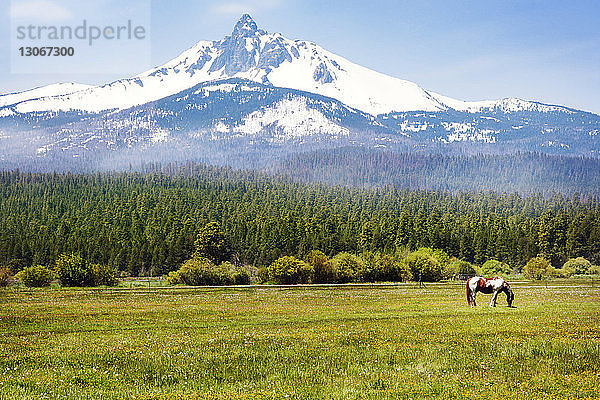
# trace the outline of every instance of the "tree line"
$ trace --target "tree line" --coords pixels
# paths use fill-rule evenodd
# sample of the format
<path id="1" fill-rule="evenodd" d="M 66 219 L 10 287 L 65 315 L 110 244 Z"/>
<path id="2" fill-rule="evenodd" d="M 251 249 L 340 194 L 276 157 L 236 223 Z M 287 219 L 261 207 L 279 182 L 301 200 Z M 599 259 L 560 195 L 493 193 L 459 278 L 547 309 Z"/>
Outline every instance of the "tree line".
<path id="1" fill-rule="evenodd" d="M 297 181 L 366 187 L 379 187 L 387 185 L 394 185 L 408 189 L 444 190 L 456 192 L 478 190 L 508 192 L 518 192 L 524 194 L 550 194 L 556 192 L 567 194 L 584 193 L 600 194 L 600 159 L 596 158 L 557 156 L 537 153 L 458 155 L 403 153 L 354 148 L 320 150 L 291 156 L 270 169 L 273 172 L 290 177 Z"/>
<path id="2" fill-rule="evenodd" d="M 302 260 L 292 256 L 282 256 L 267 266 L 258 268 L 253 266 L 241 264 L 236 265 L 231 262 L 234 255 L 226 234 L 220 230 L 219 223 L 211 222 L 201 229 L 195 242 L 195 254 L 177 270 L 169 272 L 167 282 L 171 284 L 183 284 L 193 286 L 212 285 L 217 286 L 255 283 L 298 284 L 316 283 L 385 282 L 402 282 L 410 280 L 421 282 L 434 282 L 446 279 L 467 279 L 476 275 L 509 277 L 517 272 L 507 264 L 497 260 L 489 259 L 480 267 L 454 257 L 439 249 L 421 248 L 411 252 L 406 247 L 400 246 L 392 253 L 365 251 L 359 254 L 343 252 L 331 257 L 318 250 L 312 250 Z M 594 266 L 587 260 L 581 257 L 569 259 L 560 269 L 551 266 L 549 260 L 540 255 L 529 260 L 522 271 L 524 276 L 531 279 L 554 278 L 567 278 L 575 274 L 584 275 L 600 275 L 600 266 Z"/>
<path id="3" fill-rule="evenodd" d="M 409 190 L 396 187 L 362 188 L 306 184 L 255 172 L 188 164 L 182 167 L 146 173 L 97 173 L 93 174 L 0 172 L 0 264 L 9 266 L 15 272 L 32 265 L 53 265 L 62 254 L 77 254 L 87 263 L 110 266 L 133 275 L 162 275 L 175 270 L 192 257 L 198 233 L 210 222 L 218 222 L 230 244 L 234 263 L 266 267 L 284 255 L 304 259 L 314 249 L 331 258 L 342 252 L 355 254 L 369 252 L 387 254 L 424 248 L 440 249 L 452 257 L 478 265 L 492 259 L 508 264 L 513 269 L 520 270 L 533 258 L 539 255 L 548 259 L 553 267 L 560 268 L 570 258 L 583 257 L 595 264 L 600 264 L 600 204 L 598 196 L 524 195 L 512 193 Z"/>

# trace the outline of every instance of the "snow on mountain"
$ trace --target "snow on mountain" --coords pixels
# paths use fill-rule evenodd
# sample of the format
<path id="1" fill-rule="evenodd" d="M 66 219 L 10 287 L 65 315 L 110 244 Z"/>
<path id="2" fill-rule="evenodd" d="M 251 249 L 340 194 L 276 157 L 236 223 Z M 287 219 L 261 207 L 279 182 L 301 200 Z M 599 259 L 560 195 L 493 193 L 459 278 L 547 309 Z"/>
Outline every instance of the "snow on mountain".
<path id="1" fill-rule="evenodd" d="M 307 107 L 306 100 L 301 98 L 295 98 L 281 101 L 270 107 L 260 110 L 254 112 L 245 117 L 242 124 L 231 128 L 232 131 L 247 134 L 260 134 L 265 128 L 273 126 L 277 128 L 281 133 L 281 139 L 314 135 L 317 134 L 325 134 L 333 136 L 348 136 L 349 130 L 336 124 L 328 119 L 320 112 L 314 109 Z"/>
<path id="2" fill-rule="evenodd" d="M 569 112 L 567 108 L 514 99 L 507 99 L 496 101 L 465 102 L 424 90 L 414 83 L 379 73 L 353 63 L 310 42 L 299 40 L 290 40 L 277 33 L 272 34 L 258 28 L 254 20 L 247 13 L 238 21 L 230 35 L 219 41 L 201 41 L 179 56 L 163 65 L 133 77 L 96 87 L 79 86 L 69 89 L 65 86 L 54 85 L 19 94 L 0 97 L 0 107 L 15 104 L 11 112 L 26 113 L 44 111 L 66 111 L 77 110 L 91 112 L 125 109 L 160 99 L 180 92 L 203 82 L 233 78 L 242 78 L 265 84 L 310 92 L 333 98 L 361 111 L 374 115 L 396 112 L 422 111 L 433 112 L 451 109 L 467 112 L 498 111 L 506 112 L 525 111 L 558 111 Z"/>
<path id="3" fill-rule="evenodd" d="M 451 151 L 455 148 L 468 151 L 538 151 L 593 156 L 600 156 L 600 116 L 568 108 L 511 98 L 495 101 L 465 102 L 424 90 L 414 83 L 381 74 L 350 62 L 310 42 L 287 39 L 277 33 L 271 34 L 259 29 L 250 16 L 244 15 L 235 26 L 231 34 L 220 41 L 201 41 L 168 63 L 133 77 L 94 87 L 75 84 L 57 84 L 24 92 L 0 96 L 0 137 L 5 148 L 3 155 L 43 157 L 112 157 L 112 152 L 122 151 L 125 158 L 134 150 L 146 161 L 159 156 L 169 160 L 177 154 L 180 160 L 197 157 L 231 160 L 233 154 L 251 154 L 257 159 L 312 149 L 345 146 L 383 147 L 398 151 Z"/>
<path id="4" fill-rule="evenodd" d="M 18 104 L 13 110 L 22 113 L 45 111 L 64 111 L 77 110 L 96 112 L 113 109 L 123 109 L 157 100 L 184 90 L 202 82 L 234 77 L 247 79 L 276 86 L 312 92 L 337 99 L 352 107 L 374 115 L 395 111 L 410 111 L 414 110 L 437 111 L 447 109 L 444 104 L 414 83 L 385 75 L 360 66 L 330 52 L 311 42 L 287 39 L 278 33 L 271 34 L 259 29 L 249 15 L 244 15 L 236 25 L 232 34 L 219 41 L 202 41 L 164 65 L 128 79 L 124 79 L 101 86 L 60 96 L 47 95 L 47 97 Z"/>
<path id="5" fill-rule="evenodd" d="M 0 107 L 3 107 L 16 104 L 25 101 L 45 97 L 70 94 L 94 87 L 92 86 L 83 84 L 68 82 L 70 83 L 58 83 L 32 89 L 20 92 L 10 93 L 11 94 L 0 95 Z"/>
<path id="6" fill-rule="evenodd" d="M 499 111 L 505 113 L 524 111 L 543 112 L 541 113 L 555 112 L 572 113 L 575 111 L 566 107 L 546 104 L 514 98 L 507 98 L 499 100 L 470 101 L 463 101 L 444 96 L 433 92 L 429 92 L 431 96 L 449 108 L 459 111 L 475 113 L 490 111 Z"/>
<path id="7" fill-rule="evenodd" d="M 336 100 L 313 93 L 277 87 L 239 78 L 231 78 L 221 81 L 206 82 L 171 96 L 125 110 L 111 110 L 95 114 L 82 115 L 78 112 L 26 114 L 5 119 L 0 118 L 0 130 L 15 127 L 14 120 L 19 123 L 19 139 L 8 153 L 13 157 L 30 157 L 51 159 L 55 157 L 111 157 L 110 153 L 122 151 L 141 152 L 160 147 L 170 160 L 181 149 L 185 149 L 179 159 L 199 157 L 231 157 L 237 151 L 259 151 L 257 158 L 268 156 L 272 145 L 275 151 L 294 152 L 306 147 L 317 148 L 357 143 L 372 146 L 375 134 L 384 134 L 387 130 L 378 124 L 373 116 L 351 108 Z M 399 143 L 405 138 L 392 140 L 387 142 Z M 20 146 L 24 141 L 28 147 Z"/>

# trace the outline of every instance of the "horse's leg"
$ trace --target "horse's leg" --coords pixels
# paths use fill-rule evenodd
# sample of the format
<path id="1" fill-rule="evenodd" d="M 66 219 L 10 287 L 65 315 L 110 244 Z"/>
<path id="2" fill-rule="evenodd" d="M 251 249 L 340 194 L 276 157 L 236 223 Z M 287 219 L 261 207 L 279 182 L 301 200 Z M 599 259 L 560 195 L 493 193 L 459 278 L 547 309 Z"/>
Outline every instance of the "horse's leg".
<path id="1" fill-rule="evenodd" d="M 494 291 L 492 297 L 490 304 L 490 307 L 495 307 L 496 305 L 496 301 L 499 291 Z"/>
<path id="2" fill-rule="evenodd" d="M 474 289 L 472 292 L 472 306 L 475 307 L 476 305 L 476 293 L 477 293 Z"/>

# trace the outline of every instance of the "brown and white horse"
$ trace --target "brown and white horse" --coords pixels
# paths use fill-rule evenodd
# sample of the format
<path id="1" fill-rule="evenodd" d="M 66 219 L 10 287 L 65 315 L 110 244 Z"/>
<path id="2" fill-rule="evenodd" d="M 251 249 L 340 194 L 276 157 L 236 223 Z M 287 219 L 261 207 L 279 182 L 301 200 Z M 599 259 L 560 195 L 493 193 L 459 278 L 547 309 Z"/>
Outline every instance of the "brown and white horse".
<path id="1" fill-rule="evenodd" d="M 502 292 L 506 293 L 508 306 L 512 308 L 512 304 L 514 297 L 514 295 L 508 283 L 502 278 L 497 276 L 490 279 L 475 276 L 469 279 L 466 284 L 466 295 L 469 306 L 476 306 L 476 295 L 478 291 L 485 294 L 493 294 L 490 304 L 490 307 L 495 307 L 498 294 Z"/>

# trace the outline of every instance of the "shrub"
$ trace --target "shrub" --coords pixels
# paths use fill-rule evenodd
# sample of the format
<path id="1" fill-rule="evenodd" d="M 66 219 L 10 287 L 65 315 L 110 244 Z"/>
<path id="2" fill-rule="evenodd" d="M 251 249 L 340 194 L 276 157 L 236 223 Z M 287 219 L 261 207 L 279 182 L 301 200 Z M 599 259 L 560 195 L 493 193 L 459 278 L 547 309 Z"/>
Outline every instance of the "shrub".
<path id="1" fill-rule="evenodd" d="M 306 258 L 306 262 L 314 269 L 313 283 L 333 283 L 337 281 L 337 275 L 335 270 L 330 262 L 328 257 L 322 252 L 313 250 L 308 254 Z"/>
<path id="2" fill-rule="evenodd" d="M 313 267 L 303 261 L 299 260 L 292 256 L 286 256 L 278 259 L 268 267 L 269 275 L 269 280 L 282 284 L 290 284 L 307 283 L 311 282 L 312 276 L 314 272 Z"/>
<path id="3" fill-rule="evenodd" d="M 248 282 L 243 284 L 251 284 L 255 283 L 260 282 L 259 269 L 256 267 L 252 265 L 246 264 L 244 264 L 236 268 L 241 271 L 242 274 L 246 274 L 248 277 Z"/>
<path id="4" fill-rule="evenodd" d="M 345 283 L 358 281 L 365 273 L 367 269 L 367 266 L 364 260 L 352 254 L 345 252 L 343 252 L 338 254 L 329 261 L 331 265 L 332 270 L 334 270 L 337 277 L 337 281 L 340 283 Z"/>
<path id="5" fill-rule="evenodd" d="M 549 273 L 550 262 L 543 257 L 539 256 L 533 258 L 529 260 L 525 267 L 523 271 L 526 276 L 531 279 L 535 279 L 540 280 Z"/>
<path id="6" fill-rule="evenodd" d="M 588 270 L 588 274 L 593 275 L 600 275 L 600 266 L 598 266 L 592 265 Z"/>
<path id="7" fill-rule="evenodd" d="M 450 262 L 448 270 L 452 271 L 457 274 L 470 277 L 475 276 L 478 274 L 477 270 L 474 265 L 464 260 L 455 259 Z"/>
<path id="8" fill-rule="evenodd" d="M 385 254 L 378 254 L 375 258 L 374 265 L 375 281 L 390 281 L 394 282 L 405 281 L 411 278 L 412 275 L 407 264 L 393 256 Z"/>
<path id="9" fill-rule="evenodd" d="M 184 263 L 177 271 L 173 271 L 168 274 L 167 281 L 170 284 L 183 284 L 193 286 L 218 286 L 238 284 L 248 284 L 250 280 L 248 272 L 242 268 L 238 268 L 228 262 L 224 262 L 217 266 L 208 259 L 200 258 L 192 258 Z"/>
<path id="10" fill-rule="evenodd" d="M 424 248 L 409 254 L 404 260 L 408 267 L 415 281 L 433 282 L 441 280 L 443 276 L 443 266 L 439 259 L 434 255 L 435 253 L 430 249 Z"/>
<path id="11" fill-rule="evenodd" d="M 426 252 L 431 252 L 431 255 L 439 262 L 442 267 L 444 267 L 450 262 L 450 258 L 447 253 L 443 250 L 439 249 L 432 250 L 429 248 L 422 248 L 418 250 L 420 250 Z"/>
<path id="12" fill-rule="evenodd" d="M 567 266 L 559 269 L 553 268 L 555 267 L 550 266 L 547 271 L 547 275 L 552 277 L 563 278 L 567 278 L 571 276 L 575 273 L 574 269 Z"/>
<path id="13" fill-rule="evenodd" d="M 97 286 L 103 285 L 104 286 L 115 286 L 118 282 L 116 269 L 114 267 L 97 264 L 91 264 L 90 267 L 92 272 L 93 278 L 93 284 Z"/>
<path id="14" fill-rule="evenodd" d="M 547 276 L 555 278 L 558 277 L 562 277 L 562 272 L 564 272 L 560 269 L 554 268 L 553 266 L 549 266 L 546 272 L 546 274 Z"/>
<path id="15" fill-rule="evenodd" d="M 497 260 L 492 259 L 485 262 L 482 267 L 482 274 L 489 277 L 496 276 L 504 276 L 511 275 L 512 271 L 509 265 L 505 263 L 501 262 Z"/>
<path id="16" fill-rule="evenodd" d="M 374 282 L 379 279 L 376 262 L 380 254 L 369 251 L 364 251 L 358 256 L 364 263 L 364 267 L 356 278 L 357 281 L 370 282 Z"/>
<path id="17" fill-rule="evenodd" d="M 82 259 L 81 255 L 73 254 L 62 254 L 56 262 L 56 271 L 62 285 L 67 286 L 94 286 L 94 274 L 90 265 Z"/>
<path id="18" fill-rule="evenodd" d="M 167 283 L 170 285 L 184 284 L 184 283 L 180 270 L 175 270 L 177 271 L 173 271 L 169 272 L 166 278 Z"/>
<path id="19" fill-rule="evenodd" d="M 248 271 L 242 268 L 238 268 L 235 273 L 234 271 L 233 280 L 233 284 L 236 285 L 249 285 L 251 282 L 250 275 Z"/>
<path id="20" fill-rule="evenodd" d="M 259 282 L 263 283 L 267 283 L 269 280 L 269 271 L 268 267 L 263 266 L 259 268 L 258 269 L 257 273 Z"/>
<path id="21" fill-rule="evenodd" d="M 25 285 L 29 287 L 42 287 L 49 286 L 54 277 L 52 270 L 45 266 L 35 265 L 33 266 L 25 267 L 22 271 L 17 274 L 17 278 Z"/>
<path id="22" fill-rule="evenodd" d="M 233 285 L 246 285 L 250 283 L 250 274 L 246 269 L 241 267 L 237 267 L 233 264 L 229 262 L 223 262 L 218 266 L 219 273 L 222 278 L 223 282 L 228 282 L 222 284 Z"/>
<path id="23" fill-rule="evenodd" d="M 587 274 L 589 270 L 592 266 L 589 261 L 582 257 L 579 257 L 574 259 L 569 259 L 563 266 L 563 268 L 568 268 L 574 270 L 574 273 L 579 274 Z"/>
<path id="24" fill-rule="evenodd" d="M 447 267 L 451 260 L 447 253 L 440 249 L 434 249 L 426 247 L 423 247 L 416 250 L 416 252 L 429 255 L 430 256 L 437 260 L 441 267 L 444 269 Z"/>
<path id="25" fill-rule="evenodd" d="M 10 285 L 14 282 L 13 275 L 11 269 L 6 267 L 0 267 L 0 287 L 6 287 Z"/>
<path id="26" fill-rule="evenodd" d="M 559 270 L 561 274 L 562 277 L 568 278 L 577 273 L 577 272 L 574 268 L 565 265 Z"/>
<path id="27" fill-rule="evenodd" d="M 223 286 L 234 285 L 234 279 L 235 267 L 229 262 L 223 262 L 218 265 L 211 264 L 207 264 L 208 269 L 212 269 L 207 276 L 212 277 L 212 281 L 208 281 L 205 285 Z"/>
<path id="28" fill-rule="evenodd" d="M 178 274 L 180 282 L 181 283 L 192 286 L 215 285 L 221 284 L 219 278 L 216 272 L 216 267 L 210 260 L 201 258 L 194 258 L 185 262 L 176 273 Z"/>

